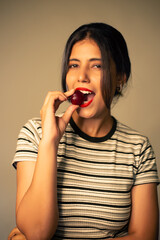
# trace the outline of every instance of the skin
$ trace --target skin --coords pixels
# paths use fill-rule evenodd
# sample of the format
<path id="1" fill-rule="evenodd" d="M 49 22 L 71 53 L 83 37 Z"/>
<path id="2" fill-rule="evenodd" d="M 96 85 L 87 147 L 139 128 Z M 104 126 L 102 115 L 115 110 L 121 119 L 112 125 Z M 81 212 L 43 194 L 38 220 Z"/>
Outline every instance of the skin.
<path id="1" fill-rule="evenodd" d="M 25 236 L 21 233 L 17 227 L 16 227 L 13 229 L 12 230 L 9 235 L 8 238 L 8 240 L 26 240 Z"/>
<path id="2" fill-rule="evenodd" d="M 36 163 L 30 162 L 19 162 L 17 165 L 17 188 L 16 211 L 16 220 L 18 229 L 23 233 L 28 240 L 32 240 L 50 239 L 54 234 L 56 230 L 58 219 L 57 194 L 57 150 L 59 141 L 64 132 L 67 125 L 73 112 L 78 107 L 74 105 L 70 106 L 65 113 L 61 118 L 56 117 L 55 113 L 60 103 L 66 101 L 68 97 L 74 93 L 74 89 L 65 93 L 57 92 L 49 92 L 47 95 L 41 110 L 42 128 L 42 138 L 39 145 L 38 157 Z"/>
<path id="3" fill-rule="evenodd" d="M 57 225 L 58 220 L 57 191 L 56 186 L 57 182 L 56 155 L 59 142 L 71 117 L 71 115 L 79 128 L 88 135 L 96 137 L 101 137 L 107 134 L 113 125 L 110 111 L 106 107 L 101 92 L 100 83 L 102 74 L 101 57 L 100 51 L 96 43 L 90 39 L 86 39 L 76 43 L 73 47 L 70 58 L 69 65 L 69 69 L 66 77 L 66 81 L 69 91 L 65 93 L 59 92 L 49 92 L 46 97 L 44 104 L 41 110 L 42 128 L 42 139 L 39 146 L 38 158 L 36 163 L 30 162 L 19 162 L 17 165 L 17 192 L 16 215 L 18 229 L 13 230 L 11 235 L 14 235 L 15 230 L 22 240 L 24 235 L 29 240 L 36 240 L 49 239 L 54 235 Z M 157 188 L 155 183 L 133 186 L 131 193 L 132 203 L 132 209 L 129 227 L 128 236 L 114 239 L 121 240 L 158 240 L 158 211 Z M 95 92 L 95 96 L 91 104 L 85 108 L 79 108 L 79 106 L 71 105 L 66 111 L 63 116 L 59 118 L 55 117 L 55 113 L 61 103 L 67 100 L 68 97 L 72 95 L 77 87 L 85 87 Z M 116 72 L 115 66 L 113 62 L 112 66 L 113 84 L 113 97 L 116 87 L 125 82 L 125 76 L 119 78 Z M 16 239 L 15 236 L 8 239 Z"/>
<path id="4" fill-rule="evenodd" d="M 78 87 L 85 87 L 95 92 L 95 96 L 92 102 L 88 107 L 84 108 L 78 108 L 78 110 L 74 112 L 72 117 L 76 123 L 80 128 L 83 131 L 89 135 L 95 137 L 101 137 L 107 134 L 110 130 L 112 126 L 113 122 L 110 111 L 106 106 L 103 99 L 100 86 L 102 74 L 102 63 L 101 54 L 99 49 L 97 45 L 93 40 L 89 39 L 85 39 L 85 40 L 78 42 L 73 46 L 69 61 L 69 70 L 66 77 L 66 83 L 69 89 L 75 89 Z M 116 88 L 116 78 L 115 67 L 114 65 L 113 92 L 113 96 Z"/>

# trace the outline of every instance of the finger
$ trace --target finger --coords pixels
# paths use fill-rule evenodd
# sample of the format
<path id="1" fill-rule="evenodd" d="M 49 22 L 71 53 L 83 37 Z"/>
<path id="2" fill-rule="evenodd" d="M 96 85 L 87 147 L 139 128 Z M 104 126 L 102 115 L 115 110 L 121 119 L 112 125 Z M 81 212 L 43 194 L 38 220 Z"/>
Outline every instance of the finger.
<path id="1" fill-rule="evenodd" d="M 73 113 L 76 109 L 78 109 L 79 106 L 77 105 L 70 105 L 66 111 L 63 115 L 63 117 L 62 115 L 63 120 L 66 124 L 67 125 L 70 120 L 71 117 Z"/>
<path id="2" fill-rule="evenodd" d="M 71 94 L 72 96 L 75 91 L 75 89 L 72 89 L 64 93 L 67 98 L 71 96 Z"/>
<path id="3" fill-rule="evenodd" d="M 56 111 L 61 103 L 67 100 L 67 98 L 64 93 L 60 92 L 49 92 L 48 95 L 47 95 L 43 105 L 40 111 L 42 117 L 43 112 L 44 114 L 48 108 L 49 107 L 50 111 L 52 108 L 53 112 L 57 112 Z"/>
<path id="4" fill-rule="evenodd" d="M 48 93 L 46 97 L 43 105 L 47 105 L 49 101 L 50 103 L 51 99 L 52 101 L 58 99 L 59 97 L 60 101 L 64 101 L 68 99 L 67 98 L 64 93 L 63 93 L 59 91 L 54 92 L 56 91 L 51 91 L 49 92 Z"/>
<path id="5" fill-rule="evenodd" d="M 64 95 L 59 95 L 57 96 L 52 96 L 50 101 L 48 105 L 50 105 L 50 106 L 54 111 L 55 113 L 59 107 L 60 104 L 63 104 L 61 103 L 67 100 L 67 97 Z"/>
<path id="6" fill-rule="evenodd" d="M 14 236 L 10 239 L 13 240 L 26 240 L 25 236 L 23 234 L 19 234 Z"/>
<path id="7" fill-rule="evenodd" d="M 16 227 L 14 228 L 13 228 L 8 237 L 8 240 L 10 239 L 15 235 L 20 233 L 19 229 Z"/>

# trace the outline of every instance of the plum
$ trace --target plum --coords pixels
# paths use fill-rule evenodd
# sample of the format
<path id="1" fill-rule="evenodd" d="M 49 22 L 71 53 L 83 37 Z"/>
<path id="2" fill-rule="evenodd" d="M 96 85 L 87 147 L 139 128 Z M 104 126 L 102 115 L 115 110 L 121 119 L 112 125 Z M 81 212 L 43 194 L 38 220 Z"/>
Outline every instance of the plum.
<path id="1" fill-rule="evenodd" d="M 70 98 L 71 103 L 75 105 L 81 105 L 84 101 L 85 97 L 83 93 L 81 91 L 77 90 L 76 90 L 72 96 Z"/>

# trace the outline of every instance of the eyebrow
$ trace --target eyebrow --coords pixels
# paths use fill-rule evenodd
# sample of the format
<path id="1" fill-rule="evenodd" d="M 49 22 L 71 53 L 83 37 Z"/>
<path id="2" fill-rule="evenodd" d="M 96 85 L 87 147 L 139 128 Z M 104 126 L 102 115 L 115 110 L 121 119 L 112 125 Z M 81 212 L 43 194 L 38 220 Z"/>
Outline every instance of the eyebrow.
<path id="1" fill-rule="evenodd" d="M 94 61 L 102 61 L 102 59 L 100 58 L 92 58 L 88 60 L 91 62 Z M 80 62 L 80 60 L 75 58 L 71 58 L 73 59 L 69 59 L 69 61 L 75 61 Z"/>

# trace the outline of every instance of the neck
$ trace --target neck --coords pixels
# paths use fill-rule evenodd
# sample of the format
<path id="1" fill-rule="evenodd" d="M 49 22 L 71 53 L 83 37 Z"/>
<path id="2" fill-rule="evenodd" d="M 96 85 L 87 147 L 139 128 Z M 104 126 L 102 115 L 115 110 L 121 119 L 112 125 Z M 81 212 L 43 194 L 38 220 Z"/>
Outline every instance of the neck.
<path id="1" fill-rule="evenodd" d="M 88 135 L 92 137 L 102 137 L 108 134 L 112 128 L 113 124 L 113 119 L 110 114 L 111 113 L 107 114 L 101 118 L 101 117 L 97 119 L 90 119 L 80 117 L 75 111 L 72 116 L 73 119 L 76 124 L 81 130 L 82 131 Z"/>

